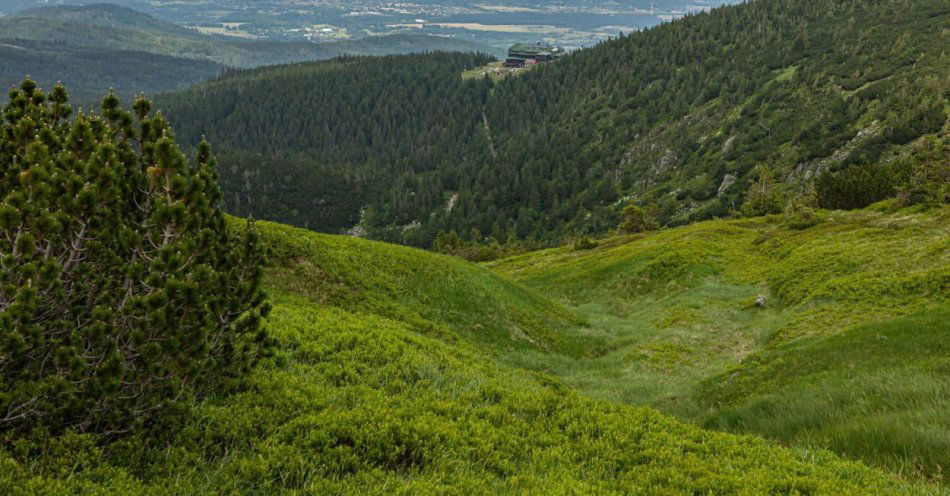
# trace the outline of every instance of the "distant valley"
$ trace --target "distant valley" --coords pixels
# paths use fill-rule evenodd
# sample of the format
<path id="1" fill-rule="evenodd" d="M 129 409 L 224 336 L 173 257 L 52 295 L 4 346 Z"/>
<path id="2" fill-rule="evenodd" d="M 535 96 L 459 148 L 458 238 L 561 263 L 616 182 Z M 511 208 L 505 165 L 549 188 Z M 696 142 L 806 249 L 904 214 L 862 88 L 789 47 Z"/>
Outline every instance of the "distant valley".
<path id="1" fill-rule="evenodd" d="M 126 99 L 141 92 L 150 94 L 184 88 L 191 84 L 216 76 L 229 67 L 251 67 L 260 65 L 326 59 L 344 55 L 380 55 L 437 50 L 492 52 L 488 46 L 464 40 L 415 34 L 401 34 L 325 43 L 249 39 L 208 34 L 125 7 L 111 4 L 95 4 L 86 6 L 46 6 L 19 11 L 0 19 L 0 84 L 10 86 L 29 74 L 43 87 L 51 87 L 57 80 L 69 84 L 75 101 L 86 104 L 95 103 L 110 86 Z"/>
<path id="2" fill-rule="evenodd" d="M 619 3 L 606 0 L 561 2 L 424 0 L 405 2 L 370 0 L 335 0 L 326 2 L 263 0 L 168 1 L 115 0 L 115 2 L 181 25 L 195 28 L 206 34 L 226 35 L 239 39 L 254 39 L 327 42 L 394 34 L 425 34 L 485 44 L 500 49 L 517 42 L 544 40 L 571 48 L 590 46 L 617 34 L 647 27 L 727 3 L 736 3 L 728 0 L 638 0 L 628 3 Z M 5 14 L 40 5 L 85 3 L 80 0 L 13 0 L 12 4 L 0 8 Z"/>

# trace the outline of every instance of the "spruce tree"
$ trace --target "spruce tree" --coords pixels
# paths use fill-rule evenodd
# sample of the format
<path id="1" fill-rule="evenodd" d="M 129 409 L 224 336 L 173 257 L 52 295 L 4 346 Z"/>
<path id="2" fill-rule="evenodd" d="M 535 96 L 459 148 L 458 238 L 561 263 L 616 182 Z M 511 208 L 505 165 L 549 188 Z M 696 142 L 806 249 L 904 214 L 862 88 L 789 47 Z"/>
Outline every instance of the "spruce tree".
<path id="1" fill-rule="evenodd" d="M 221 200 L 209 145 L 202 141 L 191 164 L 176 146 L 168 122 L 143 97 L 135 100 L 133 113 L 122 110 L 114 93 L 103 99 L 101 116 L 80 112 L 72 119 L 66 90 L 58 84 L 48 96 L 29 79 L 10 92 L 0 128 L 0 430 L 21 431 L 43 428 L 54 433 L 64 429 L 111 434 L 127 432 L 182 401 L 244 373 L 269 350 L 270 342 L 261 323 L 268 310 L 261 286 L 262 251 L 251 224 L 241 233 L 230 232 L 219 206 Z"/>

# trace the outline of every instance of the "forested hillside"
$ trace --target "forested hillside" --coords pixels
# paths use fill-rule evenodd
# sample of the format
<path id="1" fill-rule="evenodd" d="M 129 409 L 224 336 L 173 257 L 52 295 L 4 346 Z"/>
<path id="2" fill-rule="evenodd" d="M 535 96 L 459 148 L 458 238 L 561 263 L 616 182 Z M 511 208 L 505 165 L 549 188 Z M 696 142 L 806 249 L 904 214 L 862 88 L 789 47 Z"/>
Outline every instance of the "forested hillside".
<path id="1" fill-rule="evenodd" d="M 623 204 L 653 205 L 661 223 L 674 224 L 724 215 L 745 205 L 748 213 L 776 212 L 793 202 L 841 209 L 859 207 L 893 194 L 906 175 L 923 135 L 945 133 L 950 39 L 945 34 L 950 8 L 941 0 L 780 0 L 720 8 L 606 42 L 524 75 L 499 81 L 462 81 L 442 55 L 320 64 L 235 73 L 159 101 L 187 143 L 212 132 L 219 139 L 228 209 L 332 232 L 352 227 L 363 211 L 361 228 L 378 238 L 428 246 L 439 231 L 455 231 L 463 238 L 488 236 L 552 241 L 574 234 L 603 232 L 617 225 Z M 745 202 L 752 183 L 768 193 L 756 202 Z M 360 85 L 346 84 L 361 72 Z M 328 140 L 339 129 L 352 130 Z M 279 191 L 296 192 L 292 200 Z M 327 90 L 334 98 L 316 97 Z"/>
<path id="2" fill-rule="evenodd" d="M 0 84 L 13 85 L 29 74 L 43 87 L 50 88 L 59 80 L 71 86 L 74 100 L 89 103 L 101 97 L 104 90 L 113 86 L 120 95 L 128 97 L 143 91 L 149 93 L 177 90 L 218 75 L 226 67 L 249 67 L 298 61 L 327 59 L 347 54 L 381 55 L 434 50 L 491 51 L 480 45 L 455 39 L 414 35 L 400 35 L 321 44 L 306 42 L 279 42 L 237 39 L 223 36 L 207 35 L 161 20 L 131 9 L 109 4 L 95 4 L 84 6 L 53 6 L 27 10 L 0 19 L 0 54 L 4 63 L 0 65 Z"/>
<path id="3" fill-rule="evenodd" d="M 84 5 L 50 5 L 26 9 L 16 12 L 13 17 L 22 19 L 35 18 L 100 27 L 130 30 L 141 30 L 190 37 L 194 37 L 199 34 L 196 30 L 187 28 L 152 16 L 134 9 L 112 3 L 97 2 Z"/>
<path id="4" fill-rule="evenodd" d="M 159 99 L 158 106 L 176 121 L 179 138 L 192 144 L 203 135 L 217 144 L 225 207 L 235 214 L 278 219 L 304 227 L 332 232 L 358 223 L 361 207 L 389 194 L 393 185 L 388 183 L 399 172 L 419 173 L 444 168 L 448 157 L 464 158 L 470 151 L 470 137 L 479 136 L 479 121 L 466 116 L 478 115 L 491 88 L 477 82 L 461 84 L 458 75 L 466 69 L 483 65 L 491 59 L 479 54 L 437 53 L 420 56 L 359 57 L 231 72 L 218 79 Z M 441 197 L 426 207 L 440 209 L 444 202 Z"/>
<path id="5" fill-rule="evenodd" d="M 73 46 L 64 42 L 20 39 L 0 39 L 0 81 L 7 86 L 28 75 L 48 88 L 57 81 L 64 80 L 76 89 L 74 96 L 76 100 L 90 106 L 102 97 L 103 88 L 113 87 L 129 99 L 137 92 L 151 93 L 181 88 L 217 76 L 226 68 L 222 65 L 204 60 L 196 60 L 144 52 L 94 47 Z"/>

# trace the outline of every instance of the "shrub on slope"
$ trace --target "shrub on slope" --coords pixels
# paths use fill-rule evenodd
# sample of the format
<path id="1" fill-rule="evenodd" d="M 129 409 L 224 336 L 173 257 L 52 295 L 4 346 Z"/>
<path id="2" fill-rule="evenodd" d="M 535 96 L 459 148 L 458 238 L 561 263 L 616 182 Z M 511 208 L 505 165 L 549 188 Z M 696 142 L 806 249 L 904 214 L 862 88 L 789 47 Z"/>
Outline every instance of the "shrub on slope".
<path id="1" fill-rule="evenodd" d="M 268 341 L 260 322 L 267 309 L 260 283 L 262 258 L 251 229 L 236 237 L 226 229 L 209 145 L 202 142 L 194 163 L 188 163 L 170 136 L 167 121 L 151 112 L 148 100 L 136 100 L 133 113 L 120 109 L 118 99 L 111 93 L 102 102 L 102 117 L 81 114 L 72 119 L 66 91 L 60 84 L 48 96 L 31 80 L 25 80 L 18 89 L 12 89 L 0 125 L 0 434 L 49 431 L 56 434 L 68 428 L 110 434 L 123 433 L 140 428 L 185 402 L 192 394 L 246 373 L 266 351 Z"/>

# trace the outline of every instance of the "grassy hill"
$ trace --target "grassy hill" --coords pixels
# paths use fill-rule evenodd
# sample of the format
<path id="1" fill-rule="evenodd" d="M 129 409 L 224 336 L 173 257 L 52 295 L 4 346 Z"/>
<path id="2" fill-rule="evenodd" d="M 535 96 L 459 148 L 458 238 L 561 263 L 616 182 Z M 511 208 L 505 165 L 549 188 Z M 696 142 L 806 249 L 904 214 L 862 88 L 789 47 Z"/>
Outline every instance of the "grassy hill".
<path id="1" fill-rule="evenodd" d="M 782 215 L 751 219 L 710 221 L 679 228 L 602 240 L 594 250 L 576 250 L 566 247 L 528 254 L 489 264 L 492 268 L 573 308 L 587 323 L 573 332 L 578 339 L 594 339 L 595 356 L 573 359 L 525 350 L 507 356 L 508 362 L 558 376 L 593 397 L 651 406 L 709 427 L 761 435 L 800 447 L 822 447 L 909 475 L 941 480 L 950 461 L 950 425 L 945 412 L 950 409 L 948 300 L 950 296 L 950 209 L 898 210 L 891 201 L 867 210 L 823 212 L 815 226 L 804 228 Z M 754 305 L 759 295 L 765 298 L 765 308 Z"/>
<path id="2" fill-rule="evenodd" d="M 261 223 L 265 227 L 275 263 L 268 275 L 271 285 L 327 305 L 376 314 L 401 322 L 413 331 L 453 341 L 463 338 L 486 347 L 494 353 L 523 348 L 553 351 L 567 350 L 561 331 L 576 322 L 575 317 L 562 306 L 518 285 L 512 284 L 494 273 L 456 259 L 428 252 L 354 238 L 322 235 L 277 224 Z"/>
<path id="3" fill-rule="evenodd" d="M 104 446 L 88 435 L 69 434 L 44 445 L 42 453 L 20 453 L 14 445 L 0 453 L 0 492 L 7 494 L 475 494 L 937 494 L 937 487 L 909 483 L 822 450 L 783 447 L 757 438 L 704 430 L 652 410 L 584 397 L 556 378 L 505 365 L 492 357 L 521 353 L 545 353 L 553 360 L 565 350 L 559 337 L 574 321 L 561 305 L 476 265 L 413 249 L 309 232 L 275 224 L 257 223 L 273 259 L 266 278 L 274 308 L 268 324 L 280 347 L 274 360 L 255 371 L 241 390 L 192 405 L 158 438 L 138 434 Z M 557 253 L 537 255 L 547 260 Z"/>

